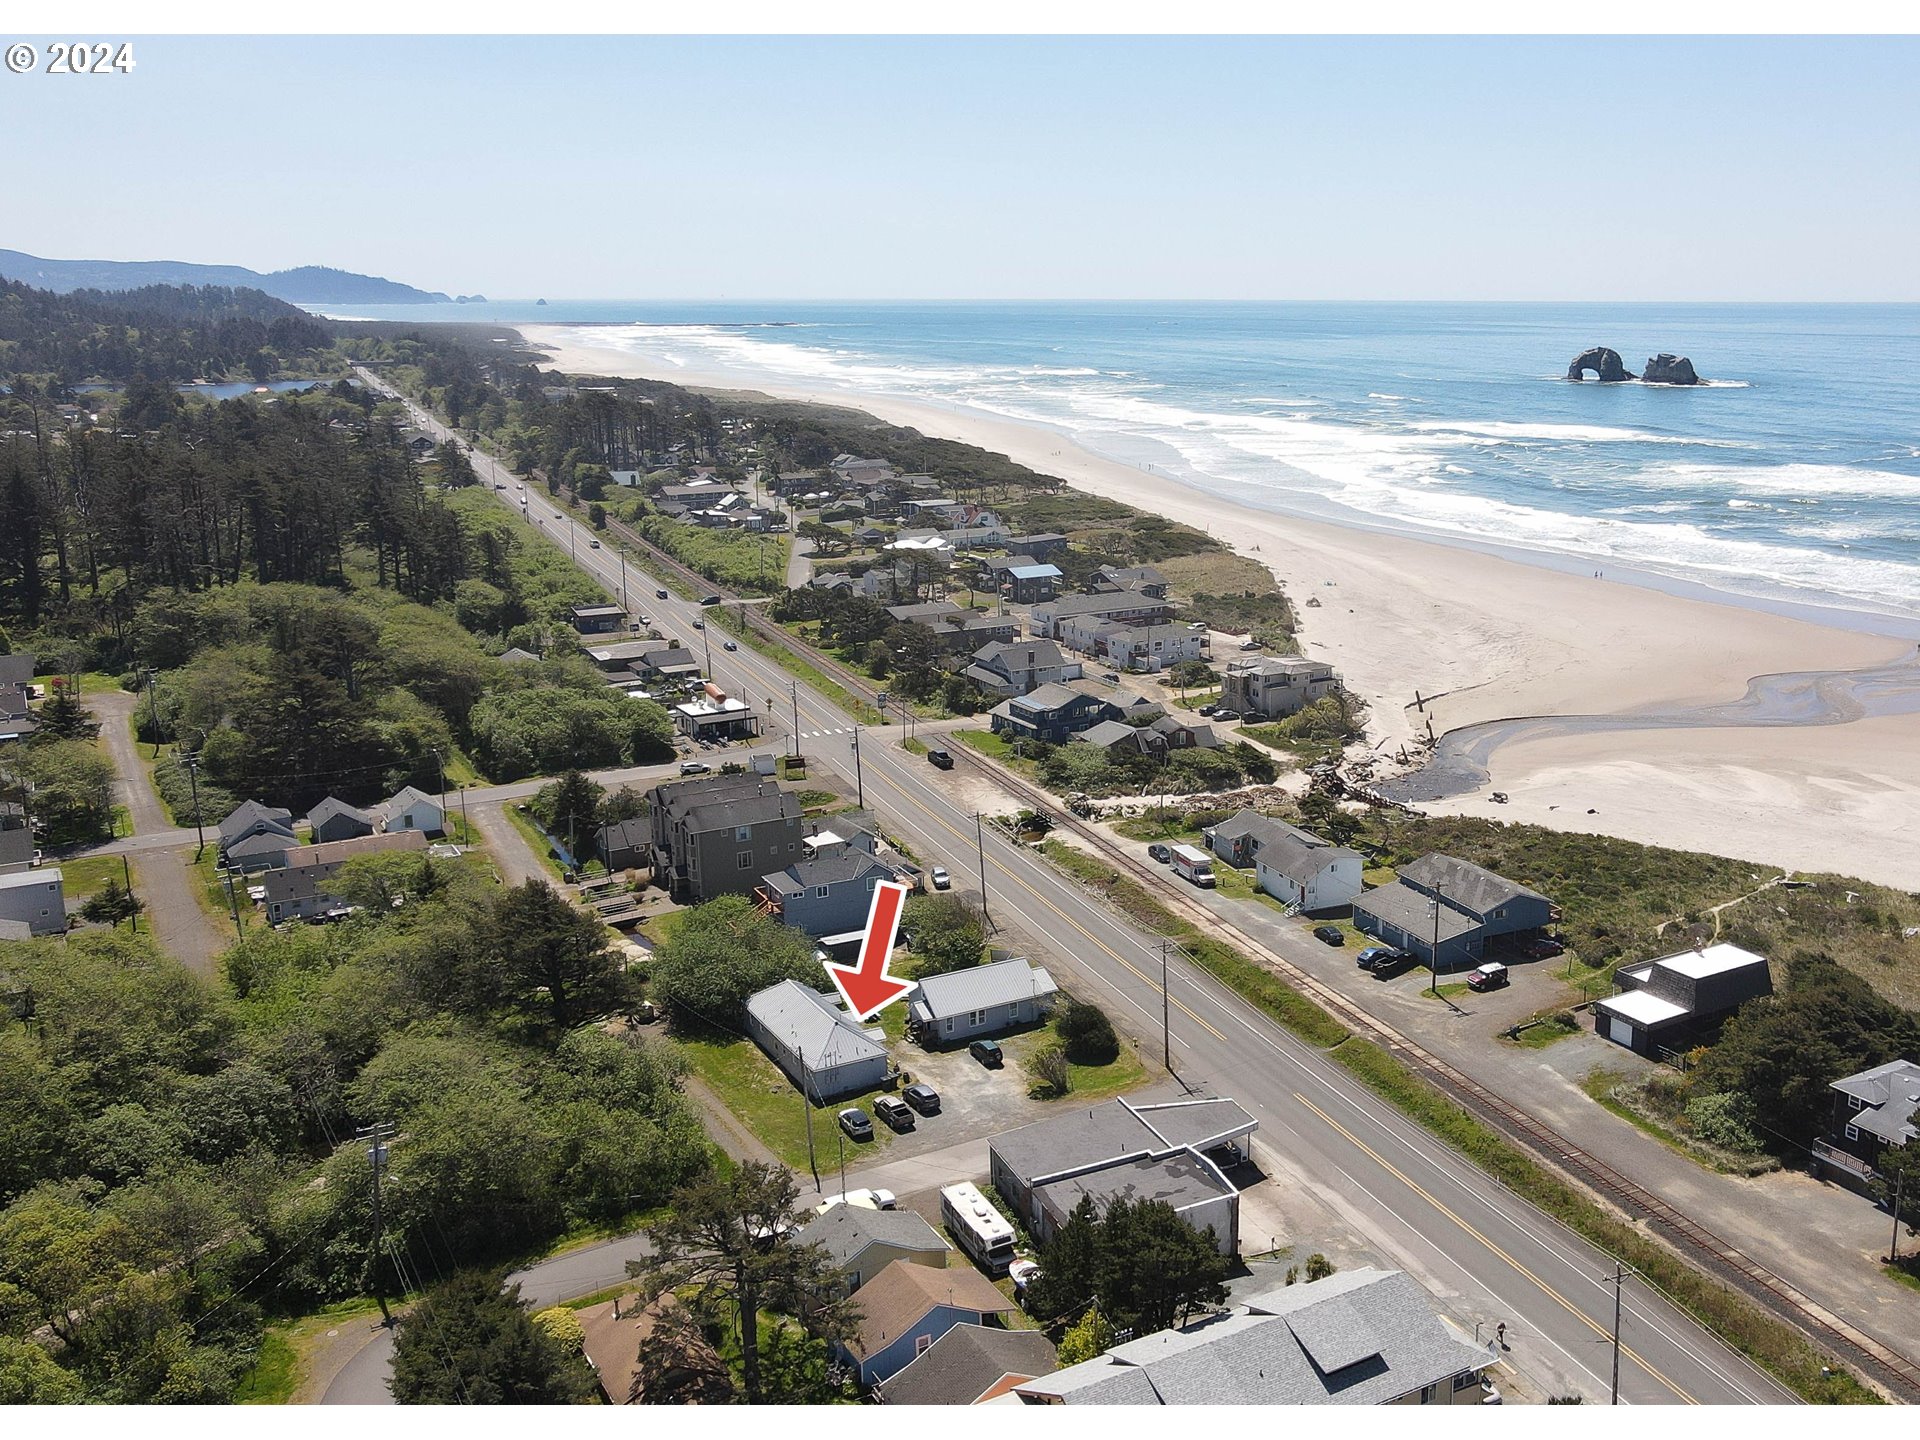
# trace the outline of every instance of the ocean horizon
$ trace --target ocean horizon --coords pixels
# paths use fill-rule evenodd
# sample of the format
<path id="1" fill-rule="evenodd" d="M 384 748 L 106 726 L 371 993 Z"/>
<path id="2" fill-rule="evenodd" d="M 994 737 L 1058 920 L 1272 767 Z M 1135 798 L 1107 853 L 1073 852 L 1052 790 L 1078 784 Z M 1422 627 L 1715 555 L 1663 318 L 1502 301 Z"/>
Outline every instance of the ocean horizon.
<path id="1" fill-rule="evenodd" d="M 829 302 L 577 300 L 351 308 L 366 319 L 581 326 L 580 343 L 632 353 L 662 376 L 727 374 L 844 397 L 889 395 L 974 410 L 1052 429 L 1086 449 L 1243 505 L 1432 538 L 1614 566 L 1762 603 L 1920 619 L 1920 306 L 1909 304 L 1432 304 Z M 1569 360 L 1592 345 L 1614 348 L 1635 373 L 1657 352 L 1686 354 L 1707 383 L 1698 387 L 1566 381 Z"/>

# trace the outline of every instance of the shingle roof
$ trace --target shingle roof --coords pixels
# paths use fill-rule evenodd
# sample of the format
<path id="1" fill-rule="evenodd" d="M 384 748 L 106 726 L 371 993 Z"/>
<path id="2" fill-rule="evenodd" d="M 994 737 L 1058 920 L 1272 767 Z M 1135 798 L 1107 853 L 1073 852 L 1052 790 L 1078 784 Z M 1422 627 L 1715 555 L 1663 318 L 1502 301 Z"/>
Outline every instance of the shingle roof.
<path id="1" fill-rule="evenodd" d="M 276 826 L 291 833 L 291 812 L 286 809 L 266 806 L 256 800 L 249 799 L 242 802 L 219 823 L 218 830 L 223 844 L 241 835 L 257 824 Z"/>
<path id="2" fill-rule="evenodd" d="M 306 818 L 309 825 L 316 828 L 338 816 L 346 816 L 371 827 L 375 818 L 369 813 L 329 794 L 308 813 Z"/>
<path id="3" fill-rule="evenodd" d="M 852 1018 L 840 1010 L 836 999 L 789 978 L 748 998 L 747 1012 L 770 1034 L 796 1049 L 810 1070 L 827 1070 L 886 1054 L 885 1045 L 866 1034 Z"/>
<path id="4" fill-rule="evenodd" d="M 906 1209 L 876 1210 L 841 1202 L 813 1219 L 793 1237 L 796 1244 L 819 1244 L 839 1267 L 849 1266 L 871 1245 L 882 1244 L 910 1251 L 945 1253 L 950 1249 L 937 1231 L 915 1212 Z"/>
<path id="5" fill-rule="evenodd" d="M 1117 720 L 1105 720 L 1097 723 L 1073 737 L 1076 741 L 1091 744 L 1104 749 L 1120 743 L 1130 743 L 1139 746 L 1142 738 L 1136 733 L 1136 728 Z"/>
<path id="6" fill-rule="evenodd" d="M 1489 1365 L 1490 1355 L 1456 1335 L 1435 1312 L 1430 1297 L 1404 1273 L 1364 1268 L 1252 1297 L 1242 1312 L 1213 1318 L 1176 1330 L 1160 1331 L 1114 1347 L 1106 1355 L 1018 1387 L 1025 1395 L 1056 1396 L 1068 1404 L 1379 1405 Z"/>
<path id="7" fill-rule="evenodd" d="M 1391 884 L 1364 893 L 1353 901 L 1354 912 L 1368 914 L 1430 943 L 1434 935 L 1436 907 L 1438 914 L 1438 935 L 1442 944 L 1481 928 L 1479 922 L 1446 904 L 1436 906 L 1432 897 L 1397 880 Z"/>
<path id="8" fill-rule="evenodd" d="M 37 656 L 29 652 L 14 652 L 0 656 L 0 685 L 24 685 L 31 682 L 36 672 Z"/>
<path id="9" fill-rule="evenodd" d="M 785 894 L 794 894 L 812 887 L 827 886 L 859 881 L 868 877 L 892 879 L 894 871 L 862 850 L 851 848 L 812 859 L 797 862 L 783 871 L 763 876 L 764 880 Z"/>
<path id="10" fill-rule="evenodd" d="M 1920 1065 L 1902 1059 L 1834 1081 L 1831 1088 L 1862 1100 L 1867 1108 L 1848 1114 L 1848 1122 L 1891 1144 L 1900 1145 L 1920 1138 Z"/>
<path id="11" fill-rule="evenodd" d="M 282 868 L 268 871 L 264 878 L 265 899 L 270 903 L 285 903 L 309 899 L 326 893 L 325 886 L 346 862 L 361 855 L 403 850 L 424 850 L 428 843 L 420 830 L 403 830 L 295 848 L 287 852 L 288 864 Z"/>
<path id="12" fill-rule="evenodd" d="M 1055 1348 L 1042 1332 L 962 1324 L 949 1331 L 906 1367 L 881 1384 L 877 1395 L 882 1403 L 898 1405 L 968 1405 L 978 1402 L 1010 1375 L 1024 1381 L 1051 1373 L 1056 1365 Z"/>
<path id="13" fill-rule="evenodd" d="M 1020 957 L 926 977 L 917 982 L 911 1003 L 935 1019 L 1028 999 L 1044 998 L 1058 992 L 1049 971 Z"/>
<path id="14" fill-rule="evenodd" d="M 1485 914 L 1518 898 L 1546 899 L 1536 892 L 1473 863 L 1434 852 L 1399 868 L 1400 877 L 1428 889 L 1441 888 L 1448 903 Z"/>
<path id="15" fill-rule="evenodd" d="M 863 1318 L 858 1331 L 846 1346 L 862 1362 L 904 1335 L 934 1308 L 944 1306 L 987 1315 L 1007 1314 L 1018 1308 L 972 1267 L 934 1268 L 896 1259 L 858 1292 Z"/>

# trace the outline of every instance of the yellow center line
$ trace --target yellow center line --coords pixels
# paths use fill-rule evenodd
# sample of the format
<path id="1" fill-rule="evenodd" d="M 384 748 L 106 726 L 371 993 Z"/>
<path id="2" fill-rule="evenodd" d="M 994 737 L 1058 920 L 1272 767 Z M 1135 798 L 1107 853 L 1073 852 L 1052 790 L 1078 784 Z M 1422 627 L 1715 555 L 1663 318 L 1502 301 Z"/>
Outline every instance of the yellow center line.
<path id="1" fill-rule="evenodd" d="M 1526 1277 L 1602 1339 L 1611 1340 L 1611 1333 L 1600 1326 L 1542 1278 L 1395 1166 L 1324 1110 L 1302 1094 L 1294 1092 L 1295 1098 L 1450 1220 Z M 1687 1404 L 1700 1404 L 1698 1400 L 1623 1343 L 1620 1351 Z"/>

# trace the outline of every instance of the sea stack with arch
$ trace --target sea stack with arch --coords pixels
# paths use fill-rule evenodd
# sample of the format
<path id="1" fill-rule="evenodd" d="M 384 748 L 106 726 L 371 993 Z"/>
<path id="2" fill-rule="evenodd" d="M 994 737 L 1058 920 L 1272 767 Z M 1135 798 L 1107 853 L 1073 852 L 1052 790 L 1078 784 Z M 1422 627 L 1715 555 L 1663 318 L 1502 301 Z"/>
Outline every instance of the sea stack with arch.
<path id="1" fill-rule="evenodd" d="M 1592 371 L 1601 383 L 1618 383 L 1633 379 L 1633 375 L 1626 369 L 1618 352 L 1607 347 L 1593 347 L 1576 356 L 1569 366 L 1567 376 L 1568 381 L 1582 381 L 1587 371 Z"/>

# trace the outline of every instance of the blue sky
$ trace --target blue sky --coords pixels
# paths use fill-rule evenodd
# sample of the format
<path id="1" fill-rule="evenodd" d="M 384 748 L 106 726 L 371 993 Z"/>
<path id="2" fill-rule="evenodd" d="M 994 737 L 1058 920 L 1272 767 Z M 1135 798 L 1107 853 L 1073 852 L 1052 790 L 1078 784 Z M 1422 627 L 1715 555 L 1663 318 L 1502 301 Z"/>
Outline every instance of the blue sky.
<path id="1" fill-rule="evenodd" d="M 1562 299 L 1919 300 L 1920 41 L 1361 39 L 1024 40 L 271 38 L 138 40 L 132 76 L 0 75 L 7 191 L 0 245 L 54 257 L 187 259 L 271 268 L 325 262 L 441 289 L 511 297 Z"/>

